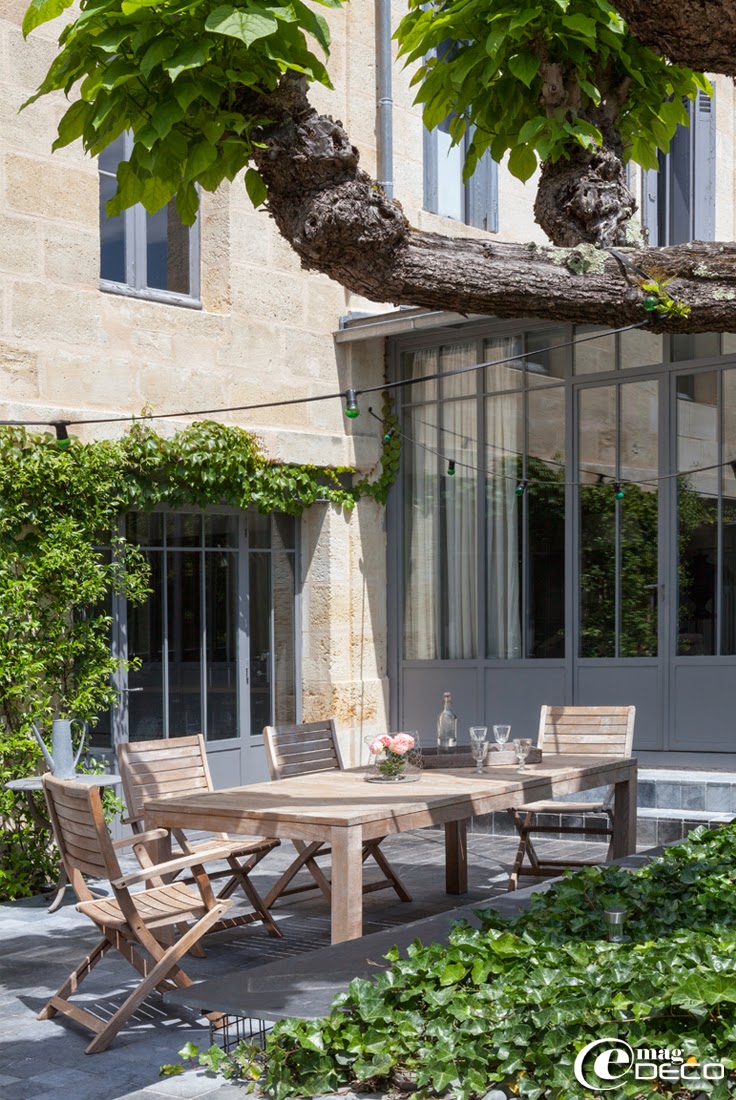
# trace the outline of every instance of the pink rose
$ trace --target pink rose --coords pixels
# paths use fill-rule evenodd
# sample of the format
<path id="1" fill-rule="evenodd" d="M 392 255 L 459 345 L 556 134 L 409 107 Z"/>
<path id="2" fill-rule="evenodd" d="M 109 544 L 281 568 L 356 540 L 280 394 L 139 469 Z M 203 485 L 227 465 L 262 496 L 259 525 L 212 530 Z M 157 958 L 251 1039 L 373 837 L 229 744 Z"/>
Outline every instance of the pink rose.
<path id="1" fill-rule="evenodd" d="M 390 747 L 391 751 L 399 755 L 404 755 L 414 747 L 415 741 L 411 735 L 400 733 L 393 738 Z"/>
<path id="2" fill-rule="evenodd" d="M 373 754 L 378 754 L 390 747 L 391 742 L 391 738 L 386 735 L 382 735 L 374 739 L 369 746 L 369 751 Z"/>

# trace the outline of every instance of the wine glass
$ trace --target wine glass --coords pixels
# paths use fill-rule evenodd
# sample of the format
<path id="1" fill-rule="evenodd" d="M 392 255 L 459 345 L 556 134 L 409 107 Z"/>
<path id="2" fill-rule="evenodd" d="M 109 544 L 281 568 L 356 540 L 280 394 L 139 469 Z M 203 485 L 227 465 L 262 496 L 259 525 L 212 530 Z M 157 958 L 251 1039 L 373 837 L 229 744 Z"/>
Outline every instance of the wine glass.
<path id="1" fill-rule="evenodd" d="M 507 724 L 493 725 L 493 733 L 495 741 L 501 751 L 509 738 L 511 730 L 511 726 Z"/>
<path id="2" fill-rule="evenodd" d="M 487 756 L 489 745 L 487 741 L 483 740 L 473 740 L 471 746 L 473 758 L 476 762 L 475 774 L 483 774 L 483 766 Z"/>
<path id="3" fill-rule="evenodd" d="M 518 771 L 523 773 L 526 769 L 525 762 L 531 748 L 531 739 L 524 738 L 515 740 L 514 739 L 513 744 L 519 764 Z"/>
<path id="4" fill-rule="evenodd" d="M 469 731 L 471 740 L 471 744 L 475 744 L 477 742 L 485 742 L 487 734 L 487 727 L 483 726 L 475 726 L 469 727 Z"/>

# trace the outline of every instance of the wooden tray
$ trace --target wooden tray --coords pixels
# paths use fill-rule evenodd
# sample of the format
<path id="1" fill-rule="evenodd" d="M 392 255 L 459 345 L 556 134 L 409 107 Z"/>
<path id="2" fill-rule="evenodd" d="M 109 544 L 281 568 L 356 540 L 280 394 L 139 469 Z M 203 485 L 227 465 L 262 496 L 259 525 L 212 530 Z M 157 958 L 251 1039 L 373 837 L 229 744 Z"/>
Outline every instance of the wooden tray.
<path id="1" fill-rule="evenodd" d="M 468 745 L 459 745 L 455 751 L 441 751 L 436 747 L 422 747 L 423 768 L 428 769 L 474 768 L 476 764 Z M 489 750 L 484 766 L 516 765 L 517 761 L 515 751 L 508 749 L 500 750 L 495 743 L 489 744 Z M 526 759 L 526 763 L 539 763 L 542 759 L 542 752 L 537 747 L 532 747 Z"/>

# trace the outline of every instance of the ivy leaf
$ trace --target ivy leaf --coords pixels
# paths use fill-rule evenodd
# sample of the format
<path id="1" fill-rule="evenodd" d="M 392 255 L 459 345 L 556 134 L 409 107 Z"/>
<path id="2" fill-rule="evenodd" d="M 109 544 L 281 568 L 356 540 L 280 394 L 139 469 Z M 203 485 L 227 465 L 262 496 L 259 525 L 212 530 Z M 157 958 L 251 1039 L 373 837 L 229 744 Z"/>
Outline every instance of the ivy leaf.
<path id="1" fill-rule="evenodd" d="M 245 185 L 248 196 L 254 207 L 259 207 L 267 198 L 268 194 L 266 186 L 259 172 L 253 168 L 248 168 L 245 175 Z"/>
<path id="2" fill-rule="evenodd" d="M 533 150 L 527 145 L 518 145 L 512 149 L 509 157 L 508 166 L 509 170 L 513 176 L 525 182 L 533 176 L 537 168 L 537 158 Z"/>
<path id="3" fill-rule="evenodd" d="M 230 5 L 221 5 L 210 13 L 205 23 L 205 28 L 210 31 L 237 38 L 249 47 L 257 40 L 269 36 L 278 30 L 277 20 L 269 14 L 252 12 L 234 8 Z"/>
<path id="4" fill-rule="evenodd" d="M 524 51 L 513 56 L 509 59 L 508 66 L 512 73 L 528 87 L 536 76 L 540 67 L 541 61 L 539 56 L 528 51 Z"/>

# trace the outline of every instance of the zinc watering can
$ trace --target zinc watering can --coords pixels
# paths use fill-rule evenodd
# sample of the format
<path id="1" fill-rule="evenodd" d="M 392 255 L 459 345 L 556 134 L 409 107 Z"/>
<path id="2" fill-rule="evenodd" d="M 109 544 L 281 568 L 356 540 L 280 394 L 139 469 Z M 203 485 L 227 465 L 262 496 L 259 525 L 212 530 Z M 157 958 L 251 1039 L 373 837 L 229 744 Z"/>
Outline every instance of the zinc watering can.
<path id="1" fill-rule="evenodd" d="M 53 719 L 52 724 L 52 739 L 51 752 L 49 752 L 42 736 L 34 723 L 30 724 L 52 774 L 57 778 L 65 779 L 72 778 L 76 773 L 76 768 L 86 742 L 87 724 L 74 719 Z M 76 756 L 74 754 L 72 742 L 71 727 L 75 720 L 82 726 L 82 734 Z"/>

